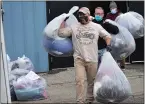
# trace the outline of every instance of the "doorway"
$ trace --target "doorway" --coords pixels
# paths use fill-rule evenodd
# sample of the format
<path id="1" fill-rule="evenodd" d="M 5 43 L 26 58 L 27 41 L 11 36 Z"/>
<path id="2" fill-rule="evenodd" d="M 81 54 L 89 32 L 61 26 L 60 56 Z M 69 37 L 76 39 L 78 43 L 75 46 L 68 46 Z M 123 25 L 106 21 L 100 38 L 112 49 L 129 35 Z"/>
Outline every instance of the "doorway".
<path id="1" fill-rule="evenodd" d="M 130 58 L 131 62 L 131 63 L 142 62 L 144 62 L 144 37 L 137 39 L 135 39 L 136 45 L 136 49 L 134 53 L 130 56 L 131 60 Z M 129 3 L 129 9 L 130 11 L 134 11 L 140 14 L 144 17 L 144 1 L 129 1 L 128 5 Z"/>

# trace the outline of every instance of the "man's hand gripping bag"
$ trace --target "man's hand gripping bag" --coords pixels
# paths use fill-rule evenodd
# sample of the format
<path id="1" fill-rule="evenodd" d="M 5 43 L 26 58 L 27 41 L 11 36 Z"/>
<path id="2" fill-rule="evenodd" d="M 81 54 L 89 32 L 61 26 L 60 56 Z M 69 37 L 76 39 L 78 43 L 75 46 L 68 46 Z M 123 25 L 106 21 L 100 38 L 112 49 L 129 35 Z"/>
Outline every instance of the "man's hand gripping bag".
<path id="1" fill-rule="evenodd" d="M 102 61 L 99 67 L 94 84 L 94 97 L 98 102 L 105 103 L 117 103 L 121 102 L 126 99 L 132 94 L 130 84 L 126 77 L 117 64 L 109 52 L 105 52 L 102 57 Z"/>

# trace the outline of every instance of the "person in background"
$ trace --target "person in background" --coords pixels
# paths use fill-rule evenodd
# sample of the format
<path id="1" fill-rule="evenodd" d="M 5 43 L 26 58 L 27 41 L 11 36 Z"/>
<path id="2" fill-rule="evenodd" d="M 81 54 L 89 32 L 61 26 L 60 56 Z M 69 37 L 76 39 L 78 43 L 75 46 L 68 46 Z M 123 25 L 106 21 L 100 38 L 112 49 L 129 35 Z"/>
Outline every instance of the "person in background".
<path id="1" fill-rule="evenodd" d="M 104 22 L 104 9 L 101 7 L 96 7 L 95 10 L 94 17 L 95 17 L 92 21 L 96 23 L 101 25 L 106 31 L 110 33 L 115 34 L 119 33 L 119 31 L 118 27 L 113 25 L 106 22 Z M 98 41 L 98 50 L 99 48 L 98 57 L 99 55 L 98 60 L 99 62 L 98 63 L 102 62 L 101 61 L 101 58 L 104 52 L 105 52 L 106 44 L 104 40 L 105 39 L 99 38 Z M 97 65 L 99 66 L 99 64 Z"/>
<path id="2" fill-rule="evenodd" d="M 99 7 L 95 8 L 94 18 L 95 17 L 92 21 L 101 25 L 102 26 L 103 26 L 104 16 L 104 11 L 102 7 Z M 101 58 L 104 52 L 105 52 L 106 44 L 105 40 L 101 38 L 99 38 L 98 41 L 98 51 L 99 49 L 98 54 L 98 66 L 99 68 L 99 64 L 101 63 Z"/>
<path id="3" fill-rule="evenodd" d="M 103 38 L 106 42 L 107 46 L 106 48 L 108 52 L 109 51 L 111 50 L 110 44 L 111 36 L 101 25 L 94 23 L 91 21 L 90 20 L 90 11 L 87 7 L 84 7 L 80 8 L 77 15 L 79 23 L 77 24 L 75 24 L 69 27 L 64 27 L 66 19 L 65 20 L 61 25 L 59 30 L 58 31 L 58 36 L 63 37 L 73 36 L 72 37 L 72 41 L 74 49 L 74 55 L 73 53 L 75 70 L 76 78 L 76 91 L 77 103 L 91 103 L 94 101 L 93 90 L 94 83 L 95 77 L 97 73 L 98 63 L 98 40 L 99 36 Z M 87 78 L 87 95 L 85 100 L 85 79 L 86 81 L 85 75 Z"/>
<path id="4" fill-rule="evenodd" d="M 123 14 L 118 10 L 117 5 L 113 0 L 112 3 L 111 1 L 109 7 L 111 12 L 107 14 L 105 19 L 110 19 L 114 21 L 115 21 L 116 17 L 120 15 L 121 14 Z M 123 70 L 125 70 L 125 56 L 122 55 L 121 58 L 121 60 L 117 60 L 120 62 L 120 68 Z"/>
<path id="5" fill-rule="evenodd" d="M 96 6 L 94 15 L 95 17 L 93 21 L 94 22 L 99 24 L 102 25 L 104 21 L 104 9 L 101 7 L 97 7 Z"/>
<path id="6" fill-rule="evenodd" d="M 116 17 L 120 15 L 121 13 L 119 9 L 118 10 L 117 5 L 113 0 L 111 3 L 110 1 L 109 9 L 110 7 L 110 12 L 108 13 L 107 14 L 105 19 L 111 19 L 111 20 L 115 21 Z"/>

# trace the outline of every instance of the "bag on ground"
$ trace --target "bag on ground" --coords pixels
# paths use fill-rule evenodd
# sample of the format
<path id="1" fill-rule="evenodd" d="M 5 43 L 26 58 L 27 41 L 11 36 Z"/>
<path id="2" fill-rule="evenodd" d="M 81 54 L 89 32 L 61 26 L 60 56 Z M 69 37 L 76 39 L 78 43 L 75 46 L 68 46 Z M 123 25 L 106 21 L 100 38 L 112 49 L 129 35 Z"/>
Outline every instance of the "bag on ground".
<path id="1" fill-rule="evenodd" d="M 41 77 L 40 77 L 36 74 L 34 72 L 30 71 L 26 76 L 23 76 L 19 78 L 18 79 L 13 85 L 14 85 L 14 89 L 18 100 L 20 101 L 24 101 L 35 100 L 45 99 L 47 98 L 46 87 L 47 86 L 46 83 L 45 79 Z"/>
<path id="2" fill-rule="evenodd" d="M 32 62 L 29 58 L 24 55 L 20 58 L 19 56 L 15 63 L 17 63 L 19 68 L 21 69 L 25 69 L 30 71 L 34 71 L 34 67 Z"/>

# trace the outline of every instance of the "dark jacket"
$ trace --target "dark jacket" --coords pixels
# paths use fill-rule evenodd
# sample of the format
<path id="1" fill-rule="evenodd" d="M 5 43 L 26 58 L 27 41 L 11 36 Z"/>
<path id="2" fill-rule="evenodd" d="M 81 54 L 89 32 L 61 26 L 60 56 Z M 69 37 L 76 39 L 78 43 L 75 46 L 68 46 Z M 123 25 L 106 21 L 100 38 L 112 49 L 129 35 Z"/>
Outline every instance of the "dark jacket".
<path id="1" fill-rule="evenodd" d="M 118 27 L 111 24 L 107 22 L 103 23 L 104 20 L 103 20 L 99 22 L 94 19 L 93 22 L 100 24 L 105 30 L 111 34 L 115 34 L 114 35 L 119 33 L 119 31 Z M 106 44 L 105 40 L 103 38 L 99 38 L 98 41 L 98 48 L 99 50 L 105 48 L 106 48 L 107 45 Z"/>
<path id="2" fill-rule="evenodd" d="M 106 46 L 106 43 L 104 39 L 99 37 L 98 42 L 98 48 L 99 50 L 105 48 L 106 48 L 107 44 Z M 100 24 L 102 27 L 103 25 L 103 21 L 105 20 L 103 20 L 99 22 L 94 19 L 93 22 Z"/>
<path id="3" fill-rule="evenodd" d="M 122 13 L 118 10 L 119 11 L 115 14 L 109 13 L 107 14 L 105 19 L 110 19 L 114 21 L 115 21 L 116 17 L 120 15 Z"/>

